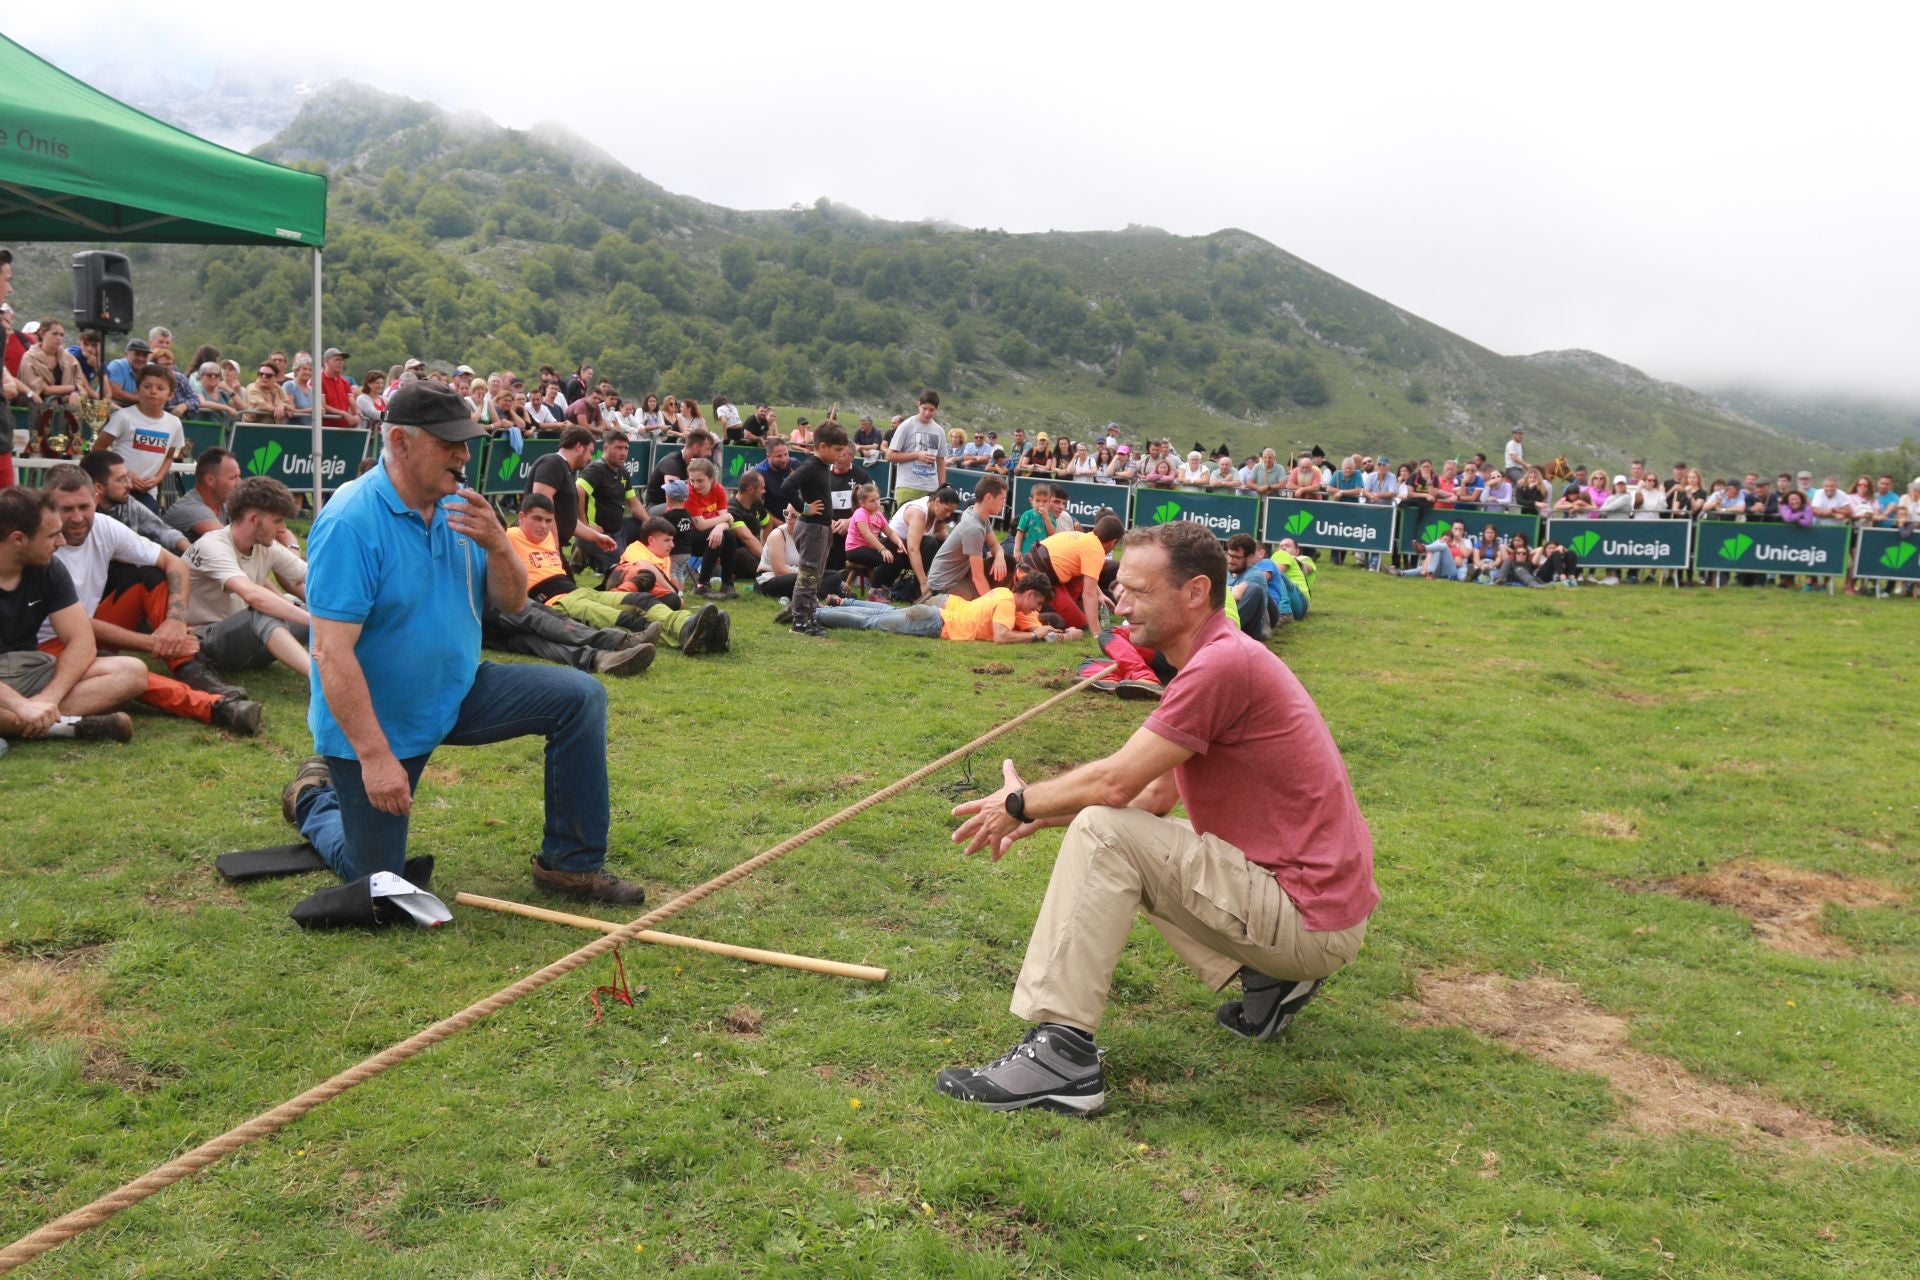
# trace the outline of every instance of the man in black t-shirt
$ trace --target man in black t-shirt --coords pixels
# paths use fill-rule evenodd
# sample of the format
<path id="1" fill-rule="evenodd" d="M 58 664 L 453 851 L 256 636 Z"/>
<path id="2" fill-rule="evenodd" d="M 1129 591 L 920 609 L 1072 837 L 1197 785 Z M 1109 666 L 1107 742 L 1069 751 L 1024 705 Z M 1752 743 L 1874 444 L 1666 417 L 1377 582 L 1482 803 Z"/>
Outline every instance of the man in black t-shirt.
<path id="1" fill-rule="evenodd" d="M 98 655 L 90 619 L 80 603 L 70 574 L 53 556 L 61 540 L 61 526 L 50 495 L 35 490 L 10 488 L 0 491 L 0 739 L 53 737 L 131 740 L 132 719 L 111 709 L 140 695 L 147 687 L 147 669 L 136 658 Z M 49 622 L 61 647 L 58 655 L 42 652 L 36 643 L 41 624 Z"/>
<path id="2" fill-rule="evenodd" d="M 726 430 L 727 443 L 761 446 L 773 430 L 770 407 L 762 403 L 737 426 L 729 426 Z"/>
<path id="3" fill-rule="evenodd" d="M 537 459 L 531 468 L 526 493 L 546 496 L 554 504 L 557 544 L 564 556 L 569 540 L 577 536 L 582 544 L 596 547 L 603 552 L 612 553 L 615 547 L 614 539 L 595 525 L 579 523 L 579 494 L 574 475 L 585 467 L 595 441 L 593 433 L 584 427 L 570 426 L 561 434 L 558 452 Z"/>
<path id="4" fill-rule="evenodd" d="M 644 522 L 647 513 L 634 492 L 627 469 L 629 442 L 623 435 L 611 434 L 606 437 L 601 457 L 588 464 L 579 474 L 576 482 L 585 504 L 581 519 L 614 539 L 616 545 L 609 551 L 595 546 L 583 546 L 586 560 L 603 574 L 610 569 L 620 553 Z"/>
<path id="5" fill-rule="evenodd" d="M 728 512 L 732 519 L 732 530 L 738 542 L 738 548 L 735 553 L 735 572 L 737 577 L 753 579 L 758 573 L 764 538 L 772 518 L 765 504 L 765 484 L 763 475 L 756 470 L 747 470 L 742 476 L 728 504 Z"/>
<path id="6" fill-rule="evenodd" d="M 691 459 L 711 457 L 716 439 L 706 428 L 695 428 L 688 435 L 682 449 L 666 454 L 655 466 L 649 475 L 645 489 L 646 504 L 650 508 L 665 503 L 665 481 L 670 477 L 685 481 L 687 477 L 686 462 Z"/>

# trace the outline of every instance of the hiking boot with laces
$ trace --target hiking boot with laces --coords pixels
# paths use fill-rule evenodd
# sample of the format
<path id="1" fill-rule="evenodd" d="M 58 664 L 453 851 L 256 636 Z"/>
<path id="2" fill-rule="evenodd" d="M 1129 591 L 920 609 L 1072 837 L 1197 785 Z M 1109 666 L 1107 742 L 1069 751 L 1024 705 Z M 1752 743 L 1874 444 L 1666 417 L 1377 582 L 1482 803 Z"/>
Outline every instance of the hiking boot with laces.
<path id="1" fill-rule="evenodd" d="M 1106 1097 L 1100 1051 L 1089 1037 L 1057 1024 L 1043 1024 L 1033 1028 L 1005 1054 L 982 1068 L 949 1067 L 936 1075 L 936 1089 L 950 1097 L 1001 1112 L 1036 1107 L 1072 1115 L 1089 1116 L 1103 1109 Z"/>
<path id="2" fill-rule="evenodd" d="M 535 856 L 531 862 L 533 883 L 535 888 L 545 893 L 580 901 L 627 905 L 641 905 L 646 900 L 643 886 L 622 880 L 602 870 L 587 872 L 565 872 L 549 869 Z"/>
<path id="3" fill-rule="evenodd" d="M 642 644 L 609 651 L 598 651 L 593 656 L 593 666 L 596 673 L 613 677 L 638 676 L 650 666 L 656 654 L 655 645 Z"/>
<path id="4" fill-rule="evenodd" d="M 214 726 L 225 729 L 239 736 L 250 737 L 257 736 L 261 730 L 262 709 L 259 703 L 240 697 L 229 696 L 216 703 L 211 710 L 210 720 Z"/>
<path id="5" fill-rule="evenodd" d="M 1238 974 L 1243 988 L 1243 999 L 1222 1004 L 1216 1011 L 1216 1021 L 1239 1037 L 1256 1041 L 1270 1040 L 1289 1025 L 1323 984 L 1322 979 L 1292 981 L 1270 977 L 1243 965 Z"/>
<path id="6" fill-rule="evenodd" d="M 318 786 L 331 786 L 330 768 L 322 756 L 314 756 L 306 759 L 299 767 L 294 776 L 283 788 L 281 799 L 283 817 L 289 825 L 298 826 L 297 809 L 300 796 L 306 791 Z"/>
<path id="7" fill-rule="evenodd" d="M 195 658 L 169 670 L 168 675 L 191 689 L 224 699 L 229 698 L 245 699 L 248 695 L 245 689 L 227 682 L 201 659 Z"/>
<path id="8" fill-rule="evenodd" d="M 716 639 L 722 614 L 717 605 L 708 604 L 699 608 L 683 626 L 681 649 L 683 654 L 689 656 L 711 652 Z"/>
<path id="9" fill-rule="evenodd" d="M 113 741 L 124 743 L 131 741 L 134 732 L 131 717 L 122 711 L 102 714 L 80 716 L 71 725 L 73 737 L 78 740 Z"/>

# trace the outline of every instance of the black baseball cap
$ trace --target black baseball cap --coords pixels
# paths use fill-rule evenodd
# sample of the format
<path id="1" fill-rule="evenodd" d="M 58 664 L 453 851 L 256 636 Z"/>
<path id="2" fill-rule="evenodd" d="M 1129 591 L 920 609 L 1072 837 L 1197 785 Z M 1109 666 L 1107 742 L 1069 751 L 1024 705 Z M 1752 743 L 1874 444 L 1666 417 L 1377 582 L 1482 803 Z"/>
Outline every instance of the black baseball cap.
<path id="1" fill-rule="evenodd" d="M 473 419 L 470 404 L 448 386 L 427 381 L 416 381 L 404 385 L 389 398 L 384 420 L 389 424 L 419 427 L 443 441 L 462 442 L 486 435 L 486 428 Z"/>

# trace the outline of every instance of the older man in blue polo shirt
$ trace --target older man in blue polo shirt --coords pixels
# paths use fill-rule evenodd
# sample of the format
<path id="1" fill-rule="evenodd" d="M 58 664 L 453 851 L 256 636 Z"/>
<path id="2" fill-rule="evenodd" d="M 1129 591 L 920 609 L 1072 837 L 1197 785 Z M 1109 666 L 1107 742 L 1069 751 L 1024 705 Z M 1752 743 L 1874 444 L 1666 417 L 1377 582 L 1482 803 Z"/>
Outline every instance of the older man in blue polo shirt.
<path id="1" fill-rule="evenodd" d="M 431 753 L 441 745 L 479 745 L 537 733 L 546 738 L 544 839 L 531 868 L 536 889 L 581 900 L 630 904 L 644 901 L 643 889 L 604 872 L 609 820 L 605 688 L 586 672 L 547 666 L 481 663 L 481 616 L 487 602 L 510 616 L 526 604 L 526 573 L 489 504 L 463 482 L 470 441 L 486 434 L 463 399 L 447 387 L 416 381 L 398 390 L 387 405 L 381 464 L 342 488 L 314 523 L 309 542 L 308 598 L 312 661 L 309 721 L 319 755 L 307 761 L 282 792 L 282 811 L 344 880 L 403 869 L 414 790 Z"/>

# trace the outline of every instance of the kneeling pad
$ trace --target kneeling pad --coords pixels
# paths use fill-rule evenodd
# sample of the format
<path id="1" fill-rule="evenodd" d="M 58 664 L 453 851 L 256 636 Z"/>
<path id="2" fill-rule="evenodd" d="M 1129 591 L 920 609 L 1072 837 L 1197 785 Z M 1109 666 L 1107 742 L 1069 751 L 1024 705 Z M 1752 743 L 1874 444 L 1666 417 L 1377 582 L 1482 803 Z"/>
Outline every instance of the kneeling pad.
<path id="1" fill-rule="evenodd" d="M 216 868 L 226 879 L 238 881 L 301 874 L 316 870 L 325 870 L 327 865 L 308 842 L 301 842 L 225 854 L 215 859 Z"/>
<path id="2" fill-rule="evenodd" d="M 429 927 L 452 920 L 446 905 L 424 888 L 433 871 L 433 858 L 429 855 L 408 860 L 404 877 L 382 871 L 314 893 L 296 904 L 289 914 L 302 928 L 382 927 L 397 923 L 416 922 Z"/>

